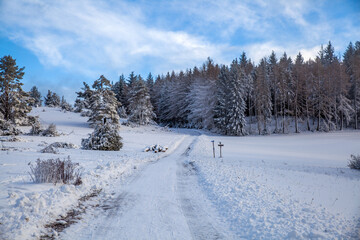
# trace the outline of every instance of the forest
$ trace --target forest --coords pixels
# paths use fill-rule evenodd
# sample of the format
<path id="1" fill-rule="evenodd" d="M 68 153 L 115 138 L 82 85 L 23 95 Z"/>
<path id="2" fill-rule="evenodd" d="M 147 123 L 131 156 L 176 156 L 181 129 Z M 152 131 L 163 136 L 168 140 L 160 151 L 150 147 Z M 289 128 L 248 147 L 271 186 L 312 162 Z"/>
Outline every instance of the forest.
<path id="1" fill-rule="evenodd" d="M 127 118 L 129 123 L 143 125 L 156 122 L 162 126 L 204 129 L 224 135 L 240 136 L 249 134 L 296 133 L 304 131 L 333 131 L 348 128 L 359 129 L 360 99 L 360 41 L 354 44 L 350 42 L 343 56 L 336 56 L 334 48 L 330 41 L 325 47 L 321 47 L 315 59 L 305 60 L 300 51 L 294 60 L 285 53 L 278 57 L 273 51 L 269 56 L 262 58 L 257 65 L 243 53 L 231 62 L 230 66 L 217 64 L 210 58 L 200 67 L 193 67 L 180 72 L 171 71 L 155 77 L 150 73 L 146 79 L 132 72 L 127 79 L 122 74 L 117 82 L 111 82 L 102 75 L 90 86 L 85 81 L 83 88 L 78 93 L 74 106 L 50 90 L 44 99 L 45 106 L 60 107 L 66 111 L 76 111 L 89 118 L 90 125 L 94 127 L 106 119 L 115 124 L 119 125 L 119 118 Z M 3 120 L 21 124 L 31 124 L 34 120 L 25 119 L 32 106 L 41 106 L 43 101 L 36 85 L 28 92 L 23 91 L 21 80 L 24 74 L 24 68 L 18 68 L 14 59 L 10 56 L 5 56 L 1 61 L 1 90 L 0 115 Z M 9 69 L 14 73 L 11 79 L 5 74 Z"/>

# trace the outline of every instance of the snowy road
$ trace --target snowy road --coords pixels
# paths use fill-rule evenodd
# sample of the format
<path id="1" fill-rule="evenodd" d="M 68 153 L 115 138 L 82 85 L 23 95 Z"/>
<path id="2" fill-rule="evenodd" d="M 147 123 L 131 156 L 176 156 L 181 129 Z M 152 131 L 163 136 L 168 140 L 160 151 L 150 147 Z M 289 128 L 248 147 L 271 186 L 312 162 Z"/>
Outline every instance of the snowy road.
<path id="1" fill-rule="evenodd" d="M 187 159 L 187 153 L 190 149 L 196 136 L 187 136 L 173 153 L 148 166 L 125 186 L 120 185 L 113 189 L 112 197 L 102 202 L 102 209 L 92 212 L 91 216 L 84 216 L 82 221 L 72 226 L 61 234 L 61 239 L 225 239 L 233 238 L 228 233 L 227 227 L 221 222 L 211 204 L 203 194 L 197 182 L 196 171 L 191 163 Z"/>

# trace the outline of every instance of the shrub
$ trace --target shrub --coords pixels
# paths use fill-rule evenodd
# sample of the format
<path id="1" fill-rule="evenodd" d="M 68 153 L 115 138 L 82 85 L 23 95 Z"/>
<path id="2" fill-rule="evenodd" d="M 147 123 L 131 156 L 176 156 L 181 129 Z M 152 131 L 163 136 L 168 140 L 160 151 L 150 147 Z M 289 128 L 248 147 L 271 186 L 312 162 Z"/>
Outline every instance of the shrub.
<path id="1" fill-rule="evenodd" d="M 360 155 L 354 156 L 356 155 L 352 155 L 350 156 L 351 158 L 349 161 L 348 167 L 352 168 L 350 169 L 355 169 L 360 170 Z"/>
<path id="2" fill-rule="evenodd" d="M 31 135 L 40 135 L 42 131 L 41 125 L 39 121 L 38 120 L 37 118 L 31 125 L 30 134 Z"/>
<path id="3" fill-rule="evenodd" d="M 42 132 L 43 137 L 44 136 L 51 137 L 55 137 L 61 135 L 57 132 L 56 127 L 56 125 L 52 124 L 50 124 L 48 128 Z"/>
<path id="4" fill-rule="evenodd" d="M 16 126 L 9 121 L 8 121 L 1 119 L 0 120 L 0 135 L 3 136 L 17 135 L 21 134 L 21 132 L 20 130 L 16 128 Z"/>
<path id="5" fill-rule="evenodd" d="M 82 183 L 81 178 L 81 174 L 82 172 L 80 168 L 78 163 L 72 163 L 69 156 L 67 159 L 62 160 L 58 159 L 60 158 L 54 159 L 43 160 L 37 159 L 35 167 L 29 162 L 30 170 L 30 175 L 34 183 L 55 183 L 53 184 L 59 183 L 79 185 Z"/>
<path id="6" fill-rule="evenodd" d="M 104 123 L 106 124 L 98 124 L 95 128 L 94 132 L 90 134 L 89 138 L 85 139 L 82 139 L 82 147 L 83 149 L 94 150 L 115 151 L 117 151 L 121 149 L 123 145 L 121 141 L 122 138 L 119 135 L 117 126 L 113 125 L 109 123 Z"/>

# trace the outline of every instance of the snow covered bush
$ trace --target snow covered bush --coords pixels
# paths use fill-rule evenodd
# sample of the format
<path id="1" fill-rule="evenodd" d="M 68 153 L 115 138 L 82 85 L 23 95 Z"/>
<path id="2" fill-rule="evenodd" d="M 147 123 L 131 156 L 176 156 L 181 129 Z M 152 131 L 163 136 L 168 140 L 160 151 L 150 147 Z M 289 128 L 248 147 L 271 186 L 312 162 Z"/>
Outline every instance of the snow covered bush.
<path id="1" fill-rule="evenodd" d="M 16 128 L 16 126 L 9 121 L 8 121 L 1 119 L 0 120 L 0 135 L 3 136 L 17 135 L 21 134 L 21 132 L 20 130 Z"/>
<path id="2" fill-rule="evenodd" d="M 350 169 L 355 169 L 360 170 L 360 155 L 354 156 L 356 155 L 352 155 L 350 156 L 351 158 L 349 161 L 348 167 L 352 168 Z"/>
<path id="3" fill-rule="evenodd" d="M 43 137 L 44 136 L 51 137 L 55 137 L 61 135 L 57 132 L 56 127 L 56 125 L 52 124 L 50 124 L 48 128 L 42 132 Z"/>
<path id="4" fill-rule="evenodd" d="M 37 159 L 35 167 L 29 162 L 30 170 L 30 175 L 34 183 L 55 183 L 53 184 L 59 183 L 79 185 L 82 183 L 81 178 L 81 174 L 82 172 L 80 168 L 78 163 L 72 163 L 69 156 L 67 159 L 61 160 L 59 158 L 55 159 L 41 160 Z"/>
<path id="5" fill-rule="evenodd" d="M 83 149 L 94 150 L 115 151 L 117 151 L 121 149 L 123 145 L 121 141 L 122 138 L 119 136 L 117 125 L 113 125 L 109 123 L 104 123 L 106 124 L 98 124 L 95 128 L 94 132 L 90 134 L 89 138 L 85 139 L 82 139 L 82 147 Z"/>
<path id="6" fill-rule="evenodd" d="M 42 131 L 41 125 L 38 119 L 36 117 L 34 121 L 31 125 L 30 134 L 31 135 L 40 135 Z"/>

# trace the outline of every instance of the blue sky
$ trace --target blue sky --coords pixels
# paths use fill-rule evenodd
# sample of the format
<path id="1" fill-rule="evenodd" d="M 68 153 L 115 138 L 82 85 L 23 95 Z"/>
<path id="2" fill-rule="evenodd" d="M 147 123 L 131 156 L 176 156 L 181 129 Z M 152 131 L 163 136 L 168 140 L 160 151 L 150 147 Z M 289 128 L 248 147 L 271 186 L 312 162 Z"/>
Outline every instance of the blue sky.
<path id="1" fill-rule="evenodd" d="M 19 66 L 25 66 L 24 89 L 28 90 L 35 85 L 45 94 L 49 88 L 72 102 L 75 98 L 75 91 L 79 91 L 83 81 L 91 83 L 103 74 L 112 81 L 117 81 L 121 72 L 127 76 L 132 71 L 143 76 L 151 72 L 155 75 L 165 73 L 172 70 L 176 71 L 200 65 L 209 57 L 222 64 L 228 64 L 243 51 L 256 63 L 263 57 L 269 55 L 273 49 L 278 56 L 285 51 L 291 56 L 295 56 L 300 50 L 306 59 L 315 57 L 322 44 L 327 44 L 331 39 L 337 54 L 343 53 L 350 41 L 354 42 L 360 40 L 360 1 L 312 0 L 281 0 L 277 1 L 257 0 L 234 1 L 234 0 L 211 1 L 194 0 L 152 1 L 140 0 L 136 1 L 68 0 L 51 1 L 43 0 L 0 0 L 0 56 L 11 55 L 16 58 Z"/>

